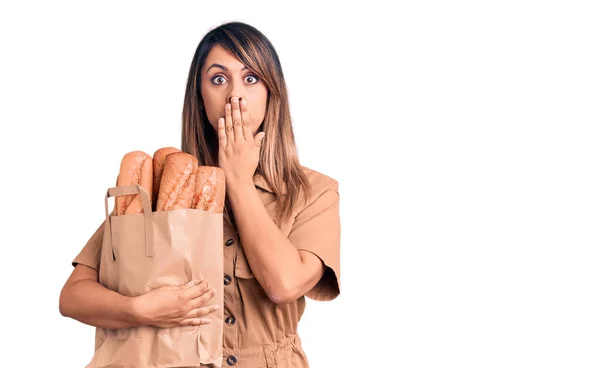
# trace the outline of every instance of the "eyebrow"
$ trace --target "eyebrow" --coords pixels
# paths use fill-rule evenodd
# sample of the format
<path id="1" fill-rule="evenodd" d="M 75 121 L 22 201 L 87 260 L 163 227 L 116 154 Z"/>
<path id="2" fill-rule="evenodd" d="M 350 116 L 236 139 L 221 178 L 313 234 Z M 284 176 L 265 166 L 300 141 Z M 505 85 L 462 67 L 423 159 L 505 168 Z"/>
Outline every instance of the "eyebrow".
<path id="1" fill-rule="evenodd" d="M 226 71 L 230 70 L 226 67 L 222 65 L 217 63 L 214 63 L 207 69 L 206 73 L 208 73 L 208 72 L 212 67 L 216 67 L 221 69 L 225 71 Z M 242 71 L 248 69 L 245 65 L 244 68 L 241 69 Z"/>

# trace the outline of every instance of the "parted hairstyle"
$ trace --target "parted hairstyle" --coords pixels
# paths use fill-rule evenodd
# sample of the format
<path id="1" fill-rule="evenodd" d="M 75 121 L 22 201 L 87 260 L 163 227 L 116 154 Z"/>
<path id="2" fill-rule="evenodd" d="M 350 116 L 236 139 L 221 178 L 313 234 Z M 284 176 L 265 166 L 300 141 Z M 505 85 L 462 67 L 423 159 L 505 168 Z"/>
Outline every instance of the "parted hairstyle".
<path id="1" fill-rule="evenodd" d="M 182 135 L 181 150 L 197 157 L 199 165 L 214 166 L 213 155 L 218 154 L 218 137 L 210 123 L 203 106 L 201 90 L 201 72 L 208 54 L 215 45 L 219 45 L 237 57 L 239 61 L 263 81 L 268 90 L 266 111 L 264 119 L 257 132 L 266 132 L 262 142 L 257 174 L 262 175 L 275 194 L 277 200 L 276 221 L 279 225 L 291 217 L 294 203 L 298 198 L 303 188 L 307 194 L 310 185 L 299 161 L 291 119 L 286 85 L 280 61 L 275 49 L 267 37 L 253 26 L 240 22 L 228 22 L 212 29 L 204 36 L 197 47 L 189 70 L 182 113 Z M 225 212 L 230 213 L 226 205 Z M 284 195 L 284 186 L 287 191 Z"/>

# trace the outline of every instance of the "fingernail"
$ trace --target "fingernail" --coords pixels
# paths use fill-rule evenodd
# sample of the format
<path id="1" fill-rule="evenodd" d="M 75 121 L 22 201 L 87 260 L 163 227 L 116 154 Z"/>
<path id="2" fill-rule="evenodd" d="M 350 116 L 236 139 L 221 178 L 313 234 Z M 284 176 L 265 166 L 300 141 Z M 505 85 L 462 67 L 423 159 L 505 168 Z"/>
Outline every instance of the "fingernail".
<path id="1" fill-rule="evenodd" d="M 218 305 L 214 305 L 213 310 L 215 310 L 215 311 L 219 309 L 221 307 Z"/>

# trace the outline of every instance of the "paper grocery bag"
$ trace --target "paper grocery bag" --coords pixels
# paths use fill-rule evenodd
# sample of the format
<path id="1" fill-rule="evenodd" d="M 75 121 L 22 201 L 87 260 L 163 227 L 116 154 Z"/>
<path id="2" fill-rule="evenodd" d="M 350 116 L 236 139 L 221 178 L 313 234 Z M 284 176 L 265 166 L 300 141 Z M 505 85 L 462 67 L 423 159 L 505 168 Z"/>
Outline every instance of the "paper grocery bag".
<path id="1" fill-rule="evenodd" d="M 137 296 L 164 285 L 178 285 L 200 278 L 206 281 L 218 291 L 207 305 L 223 304 L 223 252 L 222 248 L 223 214 L 209 212 L 198 209 L 182 209 L 152 212 L 148 192 L 139 185 L 109 187 L 105 197 L 105 212 L 106 216 L 99 272 L 99 282 L 106 287 L 126 296 Z M 142 326 L 124 329 L 96 328 L 95 349 L 94 356 L 87 367 L 221 367 L 223 334 L 223 307 L 203 317 L 212 319 L 210 324 L 197 326 L 181 326 L 170 328 L 159 328 L 152 326 Z M 145 213 L 108 216 L 108 198 L 139 193 Z"/>

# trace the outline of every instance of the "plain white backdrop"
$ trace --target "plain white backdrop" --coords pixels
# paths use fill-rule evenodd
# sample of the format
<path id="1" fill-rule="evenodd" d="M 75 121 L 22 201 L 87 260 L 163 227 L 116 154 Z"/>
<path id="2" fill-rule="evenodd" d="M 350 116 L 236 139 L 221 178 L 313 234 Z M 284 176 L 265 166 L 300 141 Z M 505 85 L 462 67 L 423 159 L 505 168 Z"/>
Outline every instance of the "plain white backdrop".
<path id="1" fill-rule="evenodd" d="M 187 75 L 195 48 L 206 32 L 230 19 L 253 24 L 273 42 L 283 64 L 301 163 L 340 181 L 342 229 L 342 295 L 332 302 L 309 302 L 299 329 L 311 367 L 545 367 L 600 367 L 600 266 L 600 48 L 600 14 L 593 1 L 428 1 L 397 3 L 372 0 L 356 6 L 348 3 L 304 2 L 291 6 L 276 2 L 105 1 L 101 2 L 25 1 L 0 5 L 0 138 L 3 204 L 1 274 L 2 350 L 0 366 L 84 367 L 93 355 L 94 328 L 61 316 L 58 309 L 59 292 L 72 270 L 71 262 L 104 217 L 104 192 L 114 184 L 122 156 L 133 149 L 151 152 L 162 146 L 180 146 L 181 112 Z"/>

